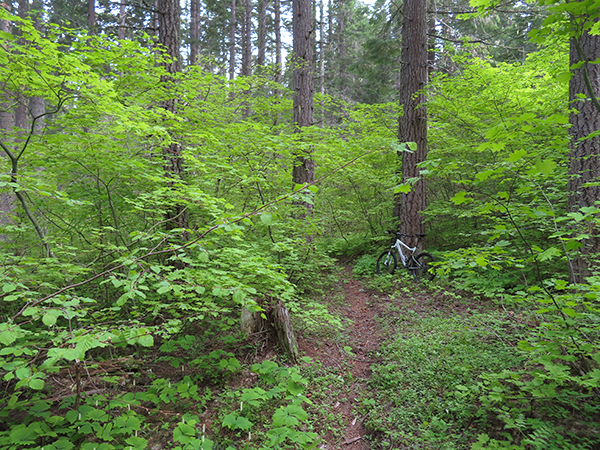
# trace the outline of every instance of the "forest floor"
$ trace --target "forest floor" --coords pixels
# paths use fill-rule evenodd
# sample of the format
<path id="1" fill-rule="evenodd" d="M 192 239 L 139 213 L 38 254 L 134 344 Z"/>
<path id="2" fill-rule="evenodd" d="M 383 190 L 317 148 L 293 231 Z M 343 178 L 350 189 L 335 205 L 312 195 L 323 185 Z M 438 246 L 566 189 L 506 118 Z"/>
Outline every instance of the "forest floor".
<path id="1" fill-rule="evenodd" d="M 322 437 L 324 441 L 319 447 L 324 450 L 342 449 L 351 450 L 365 450 L 371 448 L 365 438 L 367 431 L 364 425 L 364 417 L 357 416 L 355 407 L 368 388 L 367 384 L 371 374 L 371 365 L 378 361 L 373 356 L 381 344 L 382 337 L 379 328 L 377 318 L 384 310 L 383 299 L 378 296 L 376 292 L 368 290 L 362 283 L 353 276 L 351 268 L 345 266 L 337 285 L 337 291 L 341 291 L 343 299 L 338 312 L 349 324 L 342 337 L 329 338 L 317 343 L 311 340 L 299 337 L 299 348 L 302 354 L 321 362 L 325 368 L 337 368 L 341 370 L 348 370 L 351 374 L 352 385 L 346 387 L 345 395 L 333 403 L 333 409 L 342 416 L 341 424 L 346 426 L 341 439 L 329 433 Z"/>
<path id="2" fill-rule="evenodd" d="M 399 333 L 406 336 L 419 332 L 412 329 L 412 321 L 408 318 L 407 311 L 415 317 L 426 318 L 433 316 L 466 318 L 481 308 L 488 309 L 477 301 L 463 302 L 443 291 L 436 291 L 421 285 L 414 284 L 409 276 L 389 290 L 376 291 L 368 288 L 369 279 L 356 277 L 349 266 L 344 268 L 333 291 L 344 300 L 335 301 L 335 312 L 349 323 L 341 335 L 315 340 L 299 335 L 299 346 L 302 354 L 320 362 L 323 368 L 344 373 L 344 378 L 349 381 L 345 389 L 334 387 L 328 394 L 327 407 L 339 415 L 338 429 L 322 433 L 318 448 L 324 450 L 365 450 L 382 447 L 374 443 L 378 440 L 365 425 L 369 408 L 360 405 L 366 400 L 372 402 L 375 398 L 369 387 L 373 366 L 384 362 L 379 350 L 389 344 L 391 336 Z M 327 390 L 325 386 L 314 387 Z"/>

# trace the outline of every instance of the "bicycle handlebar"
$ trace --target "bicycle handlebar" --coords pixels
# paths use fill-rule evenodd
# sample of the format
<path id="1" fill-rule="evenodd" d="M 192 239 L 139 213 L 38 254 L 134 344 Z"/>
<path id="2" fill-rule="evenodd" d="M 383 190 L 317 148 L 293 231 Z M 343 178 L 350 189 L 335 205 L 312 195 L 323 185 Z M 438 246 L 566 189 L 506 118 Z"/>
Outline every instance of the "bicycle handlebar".
<path id="1" fill-rule="evenodd" d="M 413 235 L 403 234 L 405 233 L 396 232 L 392 230 L 387 230 L 385 231 L 391 234 L 395 234 L 396 236 L 409 237 L 413 237 Z M 424 237 L 427 235 L 419 233 L 415 235 L 418 237 Z"/>

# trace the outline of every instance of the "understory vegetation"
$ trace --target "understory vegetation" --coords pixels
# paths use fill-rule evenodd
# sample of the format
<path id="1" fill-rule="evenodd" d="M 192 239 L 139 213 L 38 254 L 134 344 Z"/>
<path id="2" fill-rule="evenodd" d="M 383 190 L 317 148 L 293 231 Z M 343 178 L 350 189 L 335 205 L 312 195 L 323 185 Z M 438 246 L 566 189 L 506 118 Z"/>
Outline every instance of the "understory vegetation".
<path id="1" fill-rule="evenodd" d="M 167 90 L 158 54 L 133 41 L 118 41 L 56 26 L 43 36 L 29 20 L 12 16 L 0 7 L 1 18 L 19 24 L 20 36 L 2 33 L 0 69 L 4 102 L 18 102 L 24 97 L 42 99 L 46 109 L 28 128 L 16 128 L 1 135 L 0 188 L 8 212 L 0 227 L 0 449 L 207 449 L 318 448 L 326 434 L 339 445 L 346 422 L 331 405 L 334 396 L 344 398 L 354 376 L 345 365 L 333 369 L 302 355 L 297 362 L 274 347 L 265 334 L 244 335 L 239 329 L 242 310 L 266 315 L 273 303 L 285 302 L 298 335 L 315 342 L 331 340 L 353 358 L 344 336 L 349 323 L 340 312 L 340 265 L 349 263 L 366 288 L 377 293 L 385 342 L 378 351 L 369 385 L 356 404 L 374 448 L 511 449 L 594 449 L 600 447 L 600 275 L 595 265 L 585 284 L 570 284 L 568 267 L 584 240 L 598 231 L 599 207 L 567 212 L 568 104 L 568 53 L 560 42 L 529 54 L 520 64 L 499 63 L 458 50 L 451 61 L 457 72 L 435 77 L 429 87 L 430 151 L 420 169 L 428 184 L 427 250 L 437 258 L 435 281 L 417 286 L 405 273 L 383 278 L 375 275 L 375 257 L 389 243 L 385 230 L 395 226 L 391 216 L 395 194 L 410 189 L 411 180 L 398 179 L 397 103 L 363 104 L 328 95 L 315 96 L 319 124 L 297 133 L 291 117 L 291 92 L 267 73 L 230 80 L 193 66 L 178 74 Z M 292 186 L 290 175 L 299 149 L 310 150 L 317 164 L 316 183 Z M 185 170 L 179 179 L 168 173 L 165 151 L 174 142 L 181 146 Z M 175 206 L 190 217 L 187 229 L 164 226 Z M 180 100 L 177 115 L 160 106 L 174 98 Z M 314 214 L 307 217 L 300 204 L 314 205 Z M 69 52 L 63 52 L 64 37 L 69 36 Z"/>

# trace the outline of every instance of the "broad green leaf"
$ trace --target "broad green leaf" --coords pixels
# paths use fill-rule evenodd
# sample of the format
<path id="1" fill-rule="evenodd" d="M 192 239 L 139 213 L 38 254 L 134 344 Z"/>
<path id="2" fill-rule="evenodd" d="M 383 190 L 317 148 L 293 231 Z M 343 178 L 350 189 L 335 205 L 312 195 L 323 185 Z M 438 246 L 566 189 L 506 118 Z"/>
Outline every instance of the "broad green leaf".
<path id="1" fill-rule="evenodd" d="M 35 426 L 31 426 L 34 424 L 30 424 L 29 426 L 22 425 L 18 425 L 10 431 L 10 441 L 14 444 L 33 444 L 35 439 L 37 438 L 37 434 L 35 431 Z"/>
<path id="2" fill-rule="evenodd" d="M 488 263 L 487 259 L 483 256 L 480 255 L 475 258 L 475 263 L 479 266 L 480 266 L 484 267 L 488 265 Z"/>
<path id="3" fill-rule="evenodd" d="M 152 335 L 148 334 L 149 335 L 144 335 L 138 338 L 137 341 L 138 344 L 144 347 L 151 348 L 154 344 L 154 339 Z"/>
<path id="4" fill-rule="evenodd" d="M 140 437 L 133 436 L 128 438 L 124 441 L 133 449 L 146 450 L 148 441 L 147 440 Z"/>
<path id="5" fill-rule="evenodd" d="M 13 283 L 7 283 L 2 286 L 2 290 L 4 293 L 8 293 L 13 291 L 17 289 L 17 285 Z"/>
<path id="6" fill-rule="evenodd" d="M 520 160 L 525 157 L 528 153 L 526 150 L 522 149 L 521 150 L 517 150 L 507 157 L 506 161 L 509 162 L 515 162 Z"/>
<path id="7" fill-rule="evenodd" d="M 235 424 L 235 428 L 238 429 L 242 430 L 246 430 L 250 429 L 253 425 L 251 421 L 246 418 L 242 416 L 239 416 L 236 421 Z"/>
<path id="8" fill-rule="evenodd" d="M 551 174 L 554 170 L 556 166 L 556 164 L 553 160 L 549 159 L 545 159 L 547 160 L 537 160 L 535 164 L 535 167 L 538 172 L 547 175 Z"/>
<path id="9" fill-rule="evenodd" d="M 30 377 L 31 375 L 31 369 L 30 371 L 29 367 L 21 367 L 17 369 L 16 368 L 15 373 L 16 377 L 20 379 L 24 379 Z"/>
<path id="10" fill-rule="evenodd" d="M 411 186 L 408 184 L 401 184 L 403 185 L 399 185 L 394 188 L 394 192 L 395 194 L 400 193 L 409 193 L 411 190 Z"/>
<path id="11" fill-rule="evenodd" d="M 576 317 L 580 315 L 578 312 L 571 308 L 563 308 L 562 311 L 564 314 L 570 317 Z"/>
<path id="12" fill-rule="evenodd" d="M 85 354 L 81 349 L 61 348 L 51 348 L 48 352 L 48 358 L 62 358 L 71 361 L 78 359 L 83 359 Z"/>
<path id="13" fill-rule="evenodd" d="M 32 378 L 29 383 L 29 387 L 32 389 L 36 390 L 40 390 L 44 388 L 45 383 L 42 379 L 38 378 Z"/>
<path id="14" fill-rule="evenodd" d="M 233 296 L 233 300 L 237 303 L 241 305 L 246 296 L 246 293 L 240 289 L 238 289 L 234 291 Z"/>
<path id="15" fill-rule="evenodd" d="M 61 311 L 54 309 L 48 309 L 47 311 L 46 309 L 44 316 L 42 317 L 42 321 L 45 325 L 50 327 L 54 325 L 55 325 L 56 322 L 59 316 L 62 314 Z"/>
<path id="16" fill-rule="evenodd" d="M 272 215 L 268 213 L 263 213 L 260 215 L 260 219 L 263 224 L 269 226 L 272 222 Z"/>
<path id="17" fill-rule="evenodd" d="M 458 192 L 450 199 L 455 205 L 459 205 L 464 203 L 468 203 L 473 201 L 473 199 L 471 198 L 466 197 L 467 193 L 465 192 Z"/>
<path id="18" fill-rule="evenodd" d="M 14 326 L 12 330 L 8 328 L 10 324 L 3 323 L 5 324 L 0 324 L 0 344 L 6 345 L 6 346 L 11 344 L 17 339 L 24 334 L 19 330 L 18 326 Z"/>
<path id="19" fill-rule="evenodd" d="M 553 258 L 557 256 L 561 256 L 562 252 L 558 249 L 554 247 L 550 247 L 538 255 L 538 260 L 541 261 L 545 261 Z"/>
<path id="20" fill-rule="evenodd" d="M 223 418 L 222 425 L 227 427 L 231 429 L 234 429 L 237 417 L 236 413 L 233 412 L 228 414 Z"/>
<path id="21" fill-rule="evenodd" d="M 62 450 L 69 450 L 75 447 L 75 446 L 71 441 L 66 438 L 61 438 L 59 439 L 53 443 L 56 448 Z"/>
<path id="22" fill-rule="evenodd" d="M 159 284 L 159 286 L 156 292 L 159 294 L 163 294 L 170 291 L 172 288 L 171 284 L 169 282 L 165 281 L 161 281 Z"/>

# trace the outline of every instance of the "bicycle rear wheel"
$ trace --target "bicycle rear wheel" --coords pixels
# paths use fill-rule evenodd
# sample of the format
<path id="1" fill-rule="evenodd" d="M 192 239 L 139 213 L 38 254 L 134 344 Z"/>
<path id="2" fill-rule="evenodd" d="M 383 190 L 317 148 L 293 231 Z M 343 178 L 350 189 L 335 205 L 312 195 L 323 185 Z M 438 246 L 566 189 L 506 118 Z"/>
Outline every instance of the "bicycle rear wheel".
<path id="1" fill-rule="evenodd" d="M 435 262 L 435 258 L 430 254 L 424 251 L 415 257 L 410 269 L 416 282 L 429 281 L 433 280 L 435 276 L 435 272 L 431 264 L 431 263 Z"/>
<path id="2" fill-rule="evenodd" d="M 379 275 L 390 274 L 394 274 L 397 266 L 397 257 L 392 250 L 387 250 L 382 253 L 379 257 L 377 261 L 377 272 Z"/>

